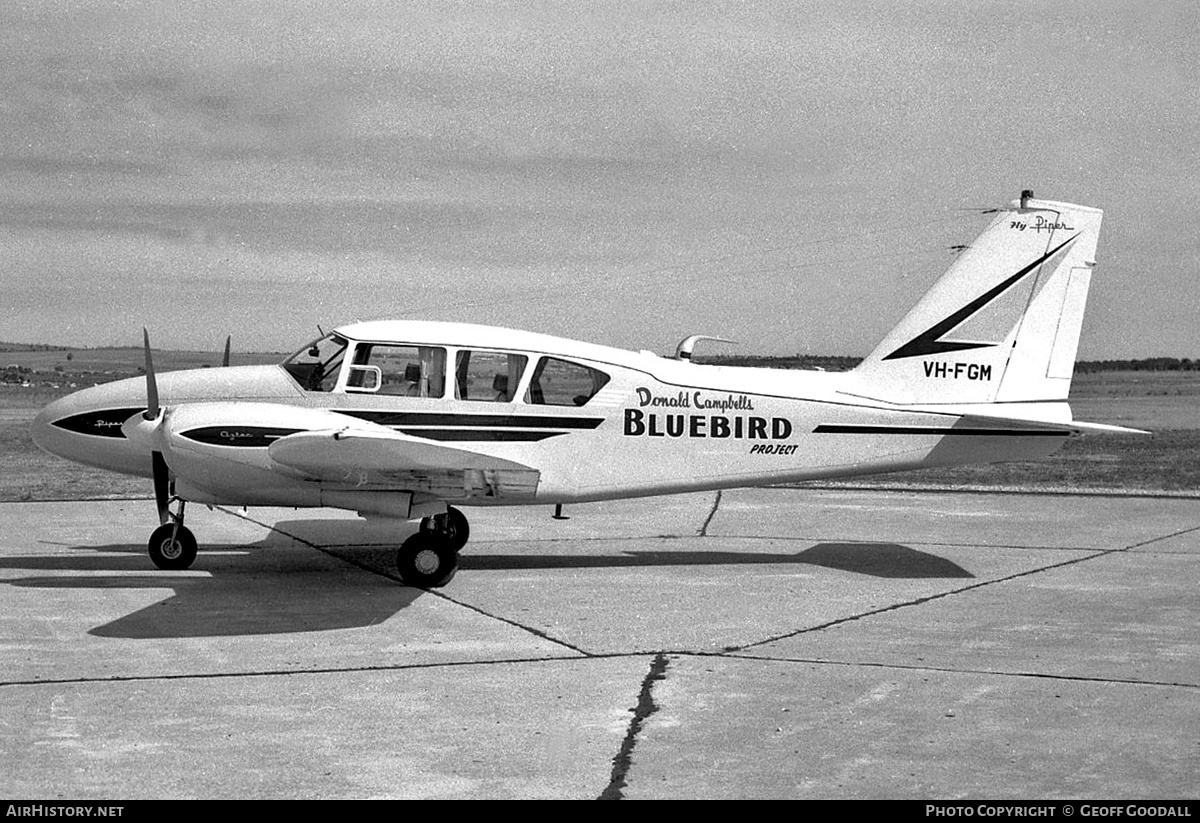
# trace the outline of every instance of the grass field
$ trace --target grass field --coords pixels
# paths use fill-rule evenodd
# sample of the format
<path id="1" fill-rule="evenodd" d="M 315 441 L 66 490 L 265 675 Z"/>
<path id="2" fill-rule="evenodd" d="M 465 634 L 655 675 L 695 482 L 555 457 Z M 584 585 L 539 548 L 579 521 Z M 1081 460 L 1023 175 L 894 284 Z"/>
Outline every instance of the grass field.
<path id="1" fill-rule="evenodd" d="M 855 479 L 846 483 L 857 486 L 945 487 L 1045 491 L 1124 491 L 1200 495 L 1200 372 L 1111 372 L 1077 375 L 1072 386 L 1072 406 L 1076 419 L 1152 430 L 1152 436 L 1094 435 L 1070 439 L 1058 454 L 1041 461 L 941 469 Z M 150 496 L 149 481 L 79 466 L 40 451 L 30 439 L 29 426 L 39 408 L 81 386 L 137 374 L 142 352 L 136 349 L 74 351 L 69 361 L 65 351 L 35 352 L 0 352 L 0 361 L 38 370 L 36 383 L 28 387 L 0 383 L 0 459 L 5 470 L 0 473 L 0 501 Z M 211 353 L 195 352 L 155 352 L 156 371 L 205 366 L 220 360 Z M 234 364 L 279 362 L 280 354 L 234 356 Z"/>

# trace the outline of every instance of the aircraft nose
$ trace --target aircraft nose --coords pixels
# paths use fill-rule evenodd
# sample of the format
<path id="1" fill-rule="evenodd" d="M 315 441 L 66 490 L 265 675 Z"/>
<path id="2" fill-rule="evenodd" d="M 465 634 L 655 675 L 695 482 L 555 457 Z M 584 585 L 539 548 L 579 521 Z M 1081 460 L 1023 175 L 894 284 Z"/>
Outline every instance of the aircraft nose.
<path id="1" fill-rule="evenodd" d="M 31 427 L 31 436 L 36 445 L 45 451 L 71 460 L 70 439 L 66 430 L 52 425 L 56 421 L 66 419 L 72 416 L 75 410 L 71 395 L 52 402 L 41 410 L 35 417 Z"/>

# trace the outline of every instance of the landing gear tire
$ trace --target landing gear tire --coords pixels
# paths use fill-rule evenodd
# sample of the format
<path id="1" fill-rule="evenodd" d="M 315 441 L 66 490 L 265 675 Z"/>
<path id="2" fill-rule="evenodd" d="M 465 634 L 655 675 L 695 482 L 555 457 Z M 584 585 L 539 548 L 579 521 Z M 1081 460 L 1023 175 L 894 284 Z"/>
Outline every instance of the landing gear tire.
<path id="1" fill-rule="evenodd" d="M 456 552 L 460 551 L 468 542 L 470 530 L 468 520 L 462 512 L 454 507 L 448 506 L 446 516 L 445 535 L 452 549 Z"/>
<path id="2" fill-rule="evenodd" d="M 184 526 L 169 523 L 161 526 L 152 533 L 148 543 L 148 550 L 151 560 L 160 570 L 186 570 L 191 566 L 197 555 L 197 543 L 191 531 Z"/>
<path id="3" fill-rule="evenodd" d="M 407 539 L 397 552 L 397 568 L 402 581 L 407 585 L 422 588 L 435 588 L 444 586 L 452 580 L 457 570 L 457 553 L 444 535 L 429 531 L 420 531 Z"/>

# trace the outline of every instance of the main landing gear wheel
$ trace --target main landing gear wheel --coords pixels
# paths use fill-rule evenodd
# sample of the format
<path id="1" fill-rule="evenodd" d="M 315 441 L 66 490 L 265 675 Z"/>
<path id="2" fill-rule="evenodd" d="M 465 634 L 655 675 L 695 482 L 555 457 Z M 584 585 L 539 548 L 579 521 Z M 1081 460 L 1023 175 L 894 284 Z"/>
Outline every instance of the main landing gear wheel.
<path id="1" fill-rule="evenodd" d="M 407 539 L 397 552 L 397 566 L 401 579 L 405 584 L 421 588 L 435 588 L 447 585 L 457 572 L 457 554 L 445 535 L 439 532 L 422 530 Z"/>
<path id="2" fill-rule="evenodd" d="M 165 570 L 186 570 L 191 566 L 197 555 L 197 543 L 191 531 L 181 524 L 169 523 L 161 526 L 152 533 L 148 543 L 148 552 L 153 563 L 159 568 Z"/>
<path id="3" fill-rule="evenodd" d="M 469 538 L 469 522 L 463 513 L 454 507 L 448 506 L 445 520 L 444 533 L 454 551 L 458 552 L 465 546 Z"/>

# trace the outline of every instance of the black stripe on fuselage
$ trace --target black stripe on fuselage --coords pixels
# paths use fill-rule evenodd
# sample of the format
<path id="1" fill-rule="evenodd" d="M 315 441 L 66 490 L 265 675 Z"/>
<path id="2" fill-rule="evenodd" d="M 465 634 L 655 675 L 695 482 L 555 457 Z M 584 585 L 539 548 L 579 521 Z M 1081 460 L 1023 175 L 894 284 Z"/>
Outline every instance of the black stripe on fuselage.
<path id="1" fill-rule="evenodd" d="M 408 427 L 475 427 L 491 429 L 519 428 L 534 429 L 595 429 L 604 422 L 605 418 L 528 415 L 476 414 L 421 412 L 400 412 L 330 409 L 335 412 L 384 426 L 404 429 Z"/>
<path id="2" fill-rule="evenodd" d="M 967 436 L 993 436 L 1026 437 L 1050 436 L 1065 437 L 1069 435 L 1068 431 L 1056 429 L 1005 429 L 981 427 L 954 427 L 854 425 L 830 424 L 822 424 L 813 429 L 814 433 L 841 434 L 876 434 Z"/>
<path id="3" fill-rule="evenodd" d="M 400 427 L 396 430 L 406 435 L 445 442 L 535 442 L 562 435 L 567 432 L 539 431 L 526 431 L 510 429 L 491 430 L 485 429 L 453 429 Z"/>

